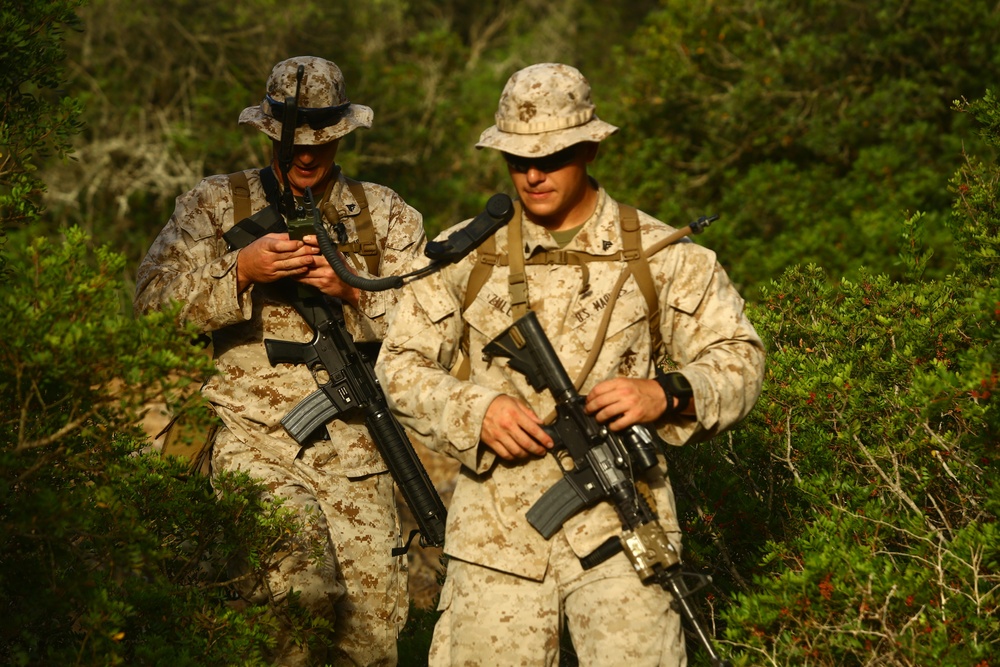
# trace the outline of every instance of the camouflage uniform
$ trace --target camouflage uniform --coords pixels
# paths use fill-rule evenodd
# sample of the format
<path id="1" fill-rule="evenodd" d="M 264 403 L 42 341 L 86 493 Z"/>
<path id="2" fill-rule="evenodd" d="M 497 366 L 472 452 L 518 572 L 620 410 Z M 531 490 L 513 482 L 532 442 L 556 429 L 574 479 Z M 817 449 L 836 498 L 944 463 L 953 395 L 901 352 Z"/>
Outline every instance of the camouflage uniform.
<path id="1" fill-rule="evenodd" d="M 525 512 L 563 476 L 553 456 L 508 463 L 480 443 L 480 429 L 489 404 L 502 393 L 521 398 L 541 417 L 553 414 L 554 402 L 548 391 L 539 393 L 502 359 L 483 361 L 482 348 L 512 323 L 507 266 L 496 266 L 470 306 L 463 310 L 466 288 L 475 260 L 475 254 L 433 276 L 404 287 L 376 369 L 399 418 L 431 448 L 460 460 L 463 466 L 449 509 L 445 551 L 451 557 L 431 654 L 433 664 L 555 664 L 563 614 L 567 617 L 581 664 L 676 665 L 685 661 L 678 615 L 669 608 L 669 595 L 656 586 L 643 586 L 623 553 L 584 573 L 577 561 L 623 529 L 611 504 L 603 502 L 570 518 L 548 542 L 526 521 Z M 685 242 L 671 245 L 648 258 L 660 305 L 659 327 L 666 350 L 693 388 L 698 418 L 672 417 L 654 425 L 662 438 L 675 445 L 714 436 L 747 415 L 759 395 L 764 356 L 761 342 L 743 312 L 743 302 L 710 250 Z M 619 261 L 588 262 L 589 281 L 579 265 L 527 265 L 528 308 L 534 310 L 571 378 L 579 376 L 592 346 L 602 347 L 580 390 L 583 395 L 602 380 L 618 377 L 653 379 L 656 371 L 645 299 L 631 276 L 614 300 L 610 292 L 626 265 Z M 600 188 L 596 210 L 565 249 L 606 257 L 622 250 L 618 204 Z M 679 548 L 680 534 L 672 491 L 663 470 L 655 468 L 646 475 L 663 526 Z M 526 221 L 522 224 L 524 254 L 559 248 L 545 228 Z M 647 248 L 669 235 L 672 229 L 640 211 L 642 242 Z M 463 336 L 469 341 L 470 379 L 462 382 L 448 372 L 459 359 Z M 595 340 L 604 310 L 613 301 L 614 312 L 604 341 Z M 497 251 L 508 252 L 506 227 L 496 234 Z"/>
<path id="2" fill-rule="evenodd" d="M 175 300 L 183 303 L 182 317 L 212 336 L 217 373 L 202 390 L 225 424 L 213 443 L 212 471 L 243 470 L 263 479 L 272 494 L 300 513 L 310 526 L 306 536 L 325 546 L 322 562 L 314 562 L 304 549 L 291 552 L 267 585 L 279 599 L 293 588 L 309 608 L 336 623 L 336 653 L 332 656 L 309 656 L 296 646 L 280 647 L 278 661 L 282 665 L 329 661 L 348 664 L 396 664 L 396 637 L 407 615 L 405 557 L 393 557 L 390 551 L 401 543 L 392 481 L 360 415 L 326 424 L 327 438 L 302 448 L 285 432 L 279 421 L 317 386 L 307 367 L 300 365 L 269 365 L 263 342 L 264 338 L 304 342 L 313 338 L 308 324 L 267 285 L 257 284 L 238 294 L 236 275 L 237 251 L 230 251 L 221 235 L 234 225 L 234 198 L 227 175 L 211 176 L 177 199 L 174 213 L 153 244 L 138 270 L 135 305 L 141 311 L 163 308 Z M 421 216 L 390 189 L 366 182 L 363 186 L 381 253 L 380 273 L 393 274 L 419 250 L 424 240 Z M 343 307 L 347 327 L 357 341 L 378 341 L 384 335 L 386 314 L 396 305 L 392 293 L 361 293 L 358 309 Z M 338 173 L 320 207 L 329 217 L 333 210 L 349 223 L 361 211 L 343 176 Z M 258 170 L 247 170 L 252 213 L 267 206 Z M 361 109 L 359 127 L 370 122 L 370 110 Z M 316 68 L 318 59 L 298 59 Z"/>

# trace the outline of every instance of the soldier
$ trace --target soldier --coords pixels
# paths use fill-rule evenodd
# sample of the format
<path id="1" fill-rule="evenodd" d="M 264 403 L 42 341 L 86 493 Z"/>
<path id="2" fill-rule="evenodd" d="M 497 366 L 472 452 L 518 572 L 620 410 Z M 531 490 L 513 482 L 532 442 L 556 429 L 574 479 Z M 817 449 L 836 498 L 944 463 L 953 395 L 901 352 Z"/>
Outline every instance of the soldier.
<path id="1" fill-rule="evenodd" d="M 610 503 L 600 503 L 572 517 L 547 541 L 527 522 L 526 511 L 563 476 L 554 456 L 546 456 L 554 443 L 541 425 L 555 405 L 549 392 L 538 392 L 502 359 L 484 360 L 483 347 L 510 326 L 520 311 L 533 309 L 571 378 L 581 376 L 587 411 L 615 431 L 639 423 L 652 425 L 669 444 L 678 445 L 718 435 L 748 414 L 761 390 L 764 356 L 762 343 L 743 313 L 743 302 L 710 251 L 687 241 L 665 246 L 647 257 L 651 288 L 630 276 L 619 291 L 614 286 L 627 267 L 628 245 L 622 231 L 627 209 L 646 249 L 675 230 L 643 213 L 619 205 L 586 172 L 601 142 L 618 129 L 596 117 L 589 84 L 578 70 L 561 64 L 536 64 L 512 75 L 502 93 L 494 125 L 483 132 L 477 147 L 502 151 L 522 210 L 489 244 L 438 274 L 404 287 L 376 369 L 395 412 L 427 445 L 460 461 L 463 467 L 449 509 L 445 549 L 450 558 L 430 655 L 431 665 L 558 664 L 561 624 L 567 622 L 581 665 L 684 665 L 687 659 L 679 619 L 665 590 L 643 584 L 622 552 L 585 571 L 579 561 L 623 528 Z M 644 475 L 664 529 L 679 551 L 680 534 L 671 487 L 661 466 Z M 678 371 L 658 371 L 655 337 L 662 339 L 662 350 Z M 606 308 L 613 308 L 606 333 L 599 324 Z"/>
<path id="2" fill-rule="evenodd" d="M 208 177 L 177 200 L 175 210 L 138 269 L 135 304 L 138 311 L 164 308 L 172 301 L 182 302 L 181 316 L 211 335 L 218 373 L 201 390 L 223 423 L 212 444 L 212 472 L 243 470 L 263 480 L 272 495 L 300 513 L 308 528 L 306 537 L 325 545 L 322 559 L 314 560 L 303 546 L 287 556 L 265 586 L 279 601 L 293 589 L 307 608 L 334 624 L 331 653 L 319 656 L 283 637 L 274 658 L 277 664 L 396 664 L 396 639 L 407 613 L 405 557 L 390 554 L 402 542 L 392 481 L 360 415 L 331 421 L 315 441 L 300 447 L 283 429 L 279 420 L 318 386 L 305 365 L 269 364 L 263 339 L 310 341 L 313 332 L 273 285 L 285 277 L 314 287 L 341 304 L 347 327 L 357 342 L 379 341 L 385 333 L 387 314 L 396 305 L 392 293 L 362 293 L 338 279 L 320 251 L 314 234 L 294 241 L 285 233 L 250 232 L 257 237 L 240 249 L 232 248 L 222 236 L 245 217 L 286 200 L 289 190 L 299 208 L 305 188 L 310 188 L 328 227 L 338 217 L 347 223 L 349 258 L 359 275 L 395 274 L 424 243 L 421 216 L 388 187 L 346 179 L 335 161 L 340 139 L 356 128 L 372 126 L 373 110 L 348 100 L 342 71 L 332 62 L 316 57 L 295 57 L 276 64 L 271 73 L 262 103 L 243 110 L 238 123 L 255 127 L 274 140 L 274 159 L 270 167 Z M 292 99 L 297 107 L 291 164 L 278 165 L 283 125 Z"/>

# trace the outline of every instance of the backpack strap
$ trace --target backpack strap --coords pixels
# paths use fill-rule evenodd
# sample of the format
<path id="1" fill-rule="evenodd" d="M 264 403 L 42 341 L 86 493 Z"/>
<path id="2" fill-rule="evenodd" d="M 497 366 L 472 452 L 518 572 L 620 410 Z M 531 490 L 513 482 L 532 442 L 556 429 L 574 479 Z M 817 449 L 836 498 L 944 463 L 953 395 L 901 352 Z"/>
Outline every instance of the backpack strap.
<path id="1" fill-rule="evenodd" d="M 374 225 L 369 209 L 368 201 L 361 182 L 345 177 L 349 189 L 360 207 L 360 211 L 353 221 L 358 235 L 358 240 L 347 244 L 338 244 L 338 249 L 346 253 L 350 253 L 361 256 L 365 262 L 368 272 L 373 275 L 378 275 L 381 253 L 375 235 Z"/>
<path id="2" fill-rule="evenodd" d="M 249 183 L 248 178 L 243 170 L 229 174 L 230 187 L 234 201 L 234 220 L 238 222 L 250 217 L 252 212 L 251 211 Z"/>
<path id="3" fill-rule="evenodd" d="M 526 314 L 528 309 L 528 298 L 522 235 L 522 215 L 516 215 L 508 222 L 508 257 L 510 265 L 508 283 L 513 319 L 518 320 Z"/>
<path id="4" fill-rule="evenodd" d="M 266 234 L 286 231 L 287 227 L 276 203 L 280 194 L 277 180 L 270 167 L 259 170 L 259 175 L 269 205 L 256 213 L 252 214 L 249 183 L 245 172 L 241 171 L 232 173 L 228 175 L 234 206 L 234 216 L 235 224 L 223 236 L 231 249 L 242 248 Z"/>
<path id="5" fill-rule="evenodd" d="M 659 329 L 660 309 L 658 296 L 646 256 L 641 243 L 641 234 L 637 210 L 631 206 L 619 204 L 619 214 L 623 245 L 623 258 L 628 264 L 634 278 L 647 303 L 647 318 L 654 350 L 658 350 L 662 344 L 662 337 Z"/>
<path id="6" fill-rule="evenodd" d="M 477 261 L 471 270 L 462 307 L 462 312 L 468 310 L 483 287 L 497 264 L 507 265 L 507 256 L 497 254 L 495 234 L 484 240 L 476 250 Z M 467 327 L 463 327 L 463 332 L 460 344 L 460 357 L 452 367 L 451 374 L 455 377 L 462 380 L 468 380 L 471 371 L 469 353 L 469 336 Z M 521 218 L 521 206 L 519 201 L 513 201 L 514 212 L 511 221 Z"/>

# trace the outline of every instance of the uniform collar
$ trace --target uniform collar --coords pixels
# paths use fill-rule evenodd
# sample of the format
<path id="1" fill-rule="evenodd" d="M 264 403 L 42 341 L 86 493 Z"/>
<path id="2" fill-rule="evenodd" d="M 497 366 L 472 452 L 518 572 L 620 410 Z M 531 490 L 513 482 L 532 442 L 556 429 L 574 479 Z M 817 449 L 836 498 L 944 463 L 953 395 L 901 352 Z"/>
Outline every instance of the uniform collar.
<path id="1" fill-rule="evenodd" d="M 328 190 L 328 196 L 325 198 L 322 206 L 325 208 L 332 206 L 341 218 L 357 216 L 361 212 L 361 207 L 352 192 L 343 173 L 338 167 L 336 178 L 331 184 Z"/>
<path id="2" fill-rule="evenodd" d="M 593 214 L 582 225 L 580 230 L 570 243 L 561 250 L 579 252 L 597 256 L 612 255 L 622 249 L 617 219 L 617 207 L 602 186 L 598 186 L 598 198 Z M 529 256 L 538 251 L 547 250 L 558 250 L 559 246 L 547 230 L 522 216 L 522 234 L 526 251 Z"/>

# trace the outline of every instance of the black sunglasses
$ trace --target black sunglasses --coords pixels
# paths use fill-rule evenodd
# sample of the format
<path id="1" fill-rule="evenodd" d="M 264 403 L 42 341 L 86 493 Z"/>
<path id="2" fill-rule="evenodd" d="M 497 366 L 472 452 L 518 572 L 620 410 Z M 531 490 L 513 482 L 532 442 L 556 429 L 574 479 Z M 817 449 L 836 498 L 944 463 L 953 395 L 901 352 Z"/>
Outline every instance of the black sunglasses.
<path id="1" fill-rule="evenodd" d="M 526 173 L 531 168 L 546 173 L 557 171 L 567 166 L 575 160 L 579 152 L 579 145 L 573 145 L 550 155 L 539 157 L 523 157 L 504 152 L 503 155 L 511 170 L 517 173 Z"/>
<path id="2" fill-rule="evenodd" d="M 311 129 L 318 130 L 336 124 L 348 114 L 352 102 L 348 102 L 340 105 L 320 108 L 309 108 L 297 107 L 296 112 L 296 123 L 298 127 L 307 123 Z M 269 103 L 272 117 L 282 121 L 285 111 L 286 103 L 276 101 L 268 95 L 267 99 Z"/>

